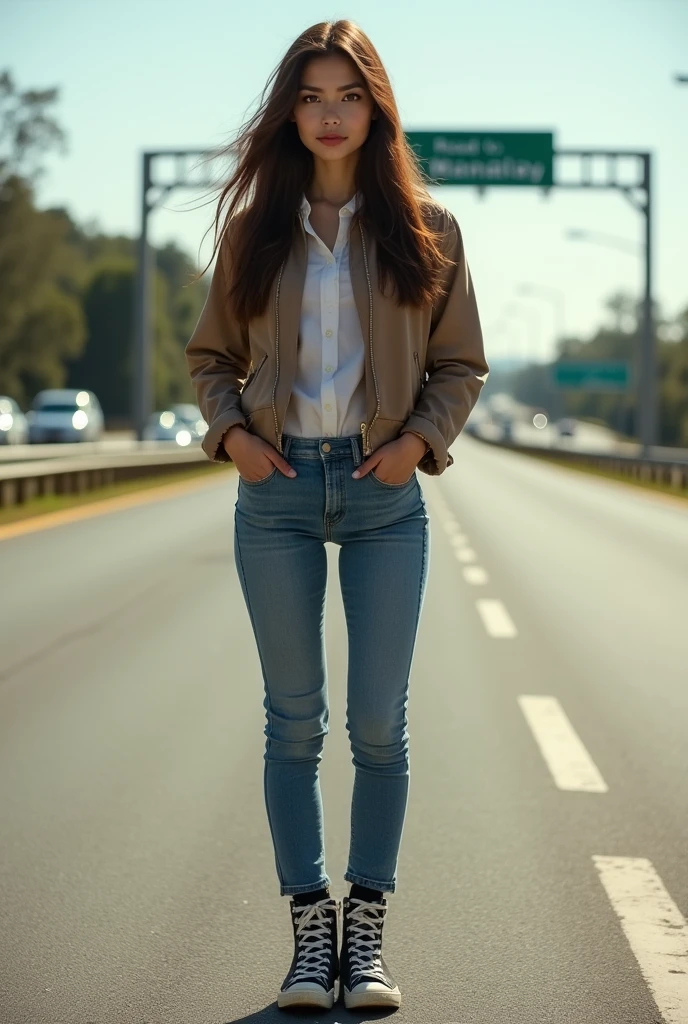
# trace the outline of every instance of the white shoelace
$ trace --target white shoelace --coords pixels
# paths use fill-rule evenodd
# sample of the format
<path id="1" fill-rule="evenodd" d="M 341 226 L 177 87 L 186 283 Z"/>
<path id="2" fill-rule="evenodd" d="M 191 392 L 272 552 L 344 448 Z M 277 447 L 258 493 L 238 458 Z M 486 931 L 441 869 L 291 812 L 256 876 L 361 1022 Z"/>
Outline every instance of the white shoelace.
<path id="1" fill-rule="evenodd" d="M 347 917 L 348 924 L 347 933 L 347 943 L 352 977 L 366 976 L 384 983 L 386 979 L 381 962 L 381 936 L 386 908 L 379 904 L 354 899 L 350 902 Z"/>
<path id="2" fill-rule="evenodd" d="M 328 898 L 311 905 L 292 908 L 297 922 L 296 927 L 298 942 L 297 965 L 289 984 L 298 982 L 319 980 L 327 984 L 332 943 L 332 912 L 336 907 L 336 901 Z"/>

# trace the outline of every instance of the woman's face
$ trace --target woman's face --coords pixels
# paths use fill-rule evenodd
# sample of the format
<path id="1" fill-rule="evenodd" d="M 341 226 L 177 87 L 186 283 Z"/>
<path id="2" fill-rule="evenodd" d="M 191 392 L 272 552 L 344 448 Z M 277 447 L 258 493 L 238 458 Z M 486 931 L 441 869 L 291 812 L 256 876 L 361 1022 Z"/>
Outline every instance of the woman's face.
<path id="1" fill-rule="evenodd" d="M 297 101 L 293 114 L 301 141 L 315 156 L 327 161 L 339 160 L 356 152 L 367 138 L 374 113 L 374 103 L 363 78 L 350 58 L 338 55 L 314 58 L 305 65 Z"/>

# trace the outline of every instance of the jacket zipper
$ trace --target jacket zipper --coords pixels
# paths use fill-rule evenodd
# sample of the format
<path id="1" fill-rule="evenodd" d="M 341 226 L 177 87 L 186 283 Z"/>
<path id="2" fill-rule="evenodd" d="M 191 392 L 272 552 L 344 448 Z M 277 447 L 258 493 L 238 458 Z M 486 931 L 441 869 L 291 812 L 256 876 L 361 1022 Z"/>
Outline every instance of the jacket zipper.
<path id="1" fill-rule="evenodd" d="M 279 376 L 279 335 L 280 331 L 279 316 L 279 302 L 281 283 L 284 267 L 284 261 L 280 267 L 276 288 L 275 307 L 276 341 L 275 345 L 276 357 L 276 370 L 272 393 L 272 407 L 275 431 L 277 443 L 277 449 L 280 454 L 283 454 L 282 443 L 282 435 L 279 428 L 276 406 L 276 392 Z"/>
<path id="2" fill-rule="evenodd" d="M 280 333 L 279 312 L 279 302 L 282 277 L 286 260 L 280 266 L 276 289 L 275 302 L 275 323 L 276 327 L 275 331 L 276 337 L 275 347 L 276 351 L 276 368 L 275 377 L 272 394 L 272 407 L 275 433 L 277 444 L 276 446 L 279 453 L 283 455 L 282 436 L 282 431 L 280 431 L 279 426 L 276 408 L 276 392 L 279 376 L 279 337 Z M 301 216 L 299 216 L 299 222 L 304 241 L 307 251 L 307 244 L 306 235 Z"/>
<path id="3" fill-rule="evenodd" d="M 369 343 L 371 364 L 376 400 L 376 410 L 370 424 L 361 423 L 361 430 L 364 456 L 371 454 L 372 450 L 369 438 L 370 432 L 379 414 L 380 400 L 374 362 L 373 345 L 373 300 L 366 244 L 362 225 L 359 223 L 368 291 L 369 303 Z"/>
<path id="4" fill-rule="evenodd" d="M 418 352 L 414 352 L 413 354 L 417 369 L 420 384 L 421 392 L 425 385 L 424 375 L 421 371 L 419 357 Z"/>

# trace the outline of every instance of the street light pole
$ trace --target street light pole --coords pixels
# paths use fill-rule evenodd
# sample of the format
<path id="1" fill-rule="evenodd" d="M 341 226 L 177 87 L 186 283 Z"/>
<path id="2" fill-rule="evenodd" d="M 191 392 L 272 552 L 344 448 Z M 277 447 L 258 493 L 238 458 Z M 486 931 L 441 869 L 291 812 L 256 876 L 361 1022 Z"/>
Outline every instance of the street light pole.
<path id="1" fill-rule="evenodd" d="M 654 316 L 652 297 L 652 231 L 651 182 L 651 156 L 648 152 L 643 157 L 645 193 L 644 212 L 645 234 L 644 244 L 645 266 L 645 286 L 643 304 L 643 324 L 641 345 L 639 393 L 640 413 L 640 436 L 643 457 L 649 457 L 651 446 L 657 442 L 657 393 L 658 387 L 656 346 Z"/>
<path id="2" fill-rule="evenodd" d="M 644 289 L 642 305 L 642 321 L 639 332 L 639 349 L 636 361 L 637 429 L 643 457 L 650 457 L 650 449 L 656 443 L 658 422 L 657 407 L 657 395 L 658 389 L 655 327 L 652 297 L 652 186 L 651 153 L 638 154 L 642 158 L 644 199 L 633 202 L 644 216 L 644 242 L 642 247 L 616 236 L 570 228 L 567 238 L 589 241 L 636 255 L 644 255 Z"/>
<path id="3" fill-rule="evenodd" d="M 530 283 L 525 283 L 519 286 L 519 293 L 526 296 L 537 297 L 549 301 L 554 311 L 555 333 L 555 343 L 563 339 L 565 334 L 565 296 L 562 290 L 548 286 L 538 285 Z"/>
<path id="4" fill-rule="evenodd" d="M 525 318 L 526 336 L 526 361 L 536 362 L 537 360 L 532 357 L 529 341 L 535 338 L 535 350 L 539 349 L 540 327 L 540 319 L 536 310 L 530 307 L 524 306 L 516 302 L 512 302 L 505 306 L 505 313 L 514 313 Z"/>

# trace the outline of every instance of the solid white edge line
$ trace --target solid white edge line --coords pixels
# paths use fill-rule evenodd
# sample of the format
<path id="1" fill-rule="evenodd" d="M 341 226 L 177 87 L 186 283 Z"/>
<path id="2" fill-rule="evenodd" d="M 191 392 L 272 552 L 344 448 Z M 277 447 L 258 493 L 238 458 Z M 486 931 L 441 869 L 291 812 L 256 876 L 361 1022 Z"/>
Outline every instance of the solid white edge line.
<path id="1" fill-rule="evenodd" d="M 557 699 L 549 696 L 523 695 L 518 697 L 518 702 L 557 787 L 562 790 L 595 793 L 608 793 L 607 785 Z"/>
<path id="2" fill-rule="evenodd" d="M 624 932 L 653 998 L 666 1024 L 686 1024 L 688 1020 L 688 926 L 650 861 L 644 858 L 609 856 L 593 856 L 593 861 L 611 904 L 619 919 Z"/>

